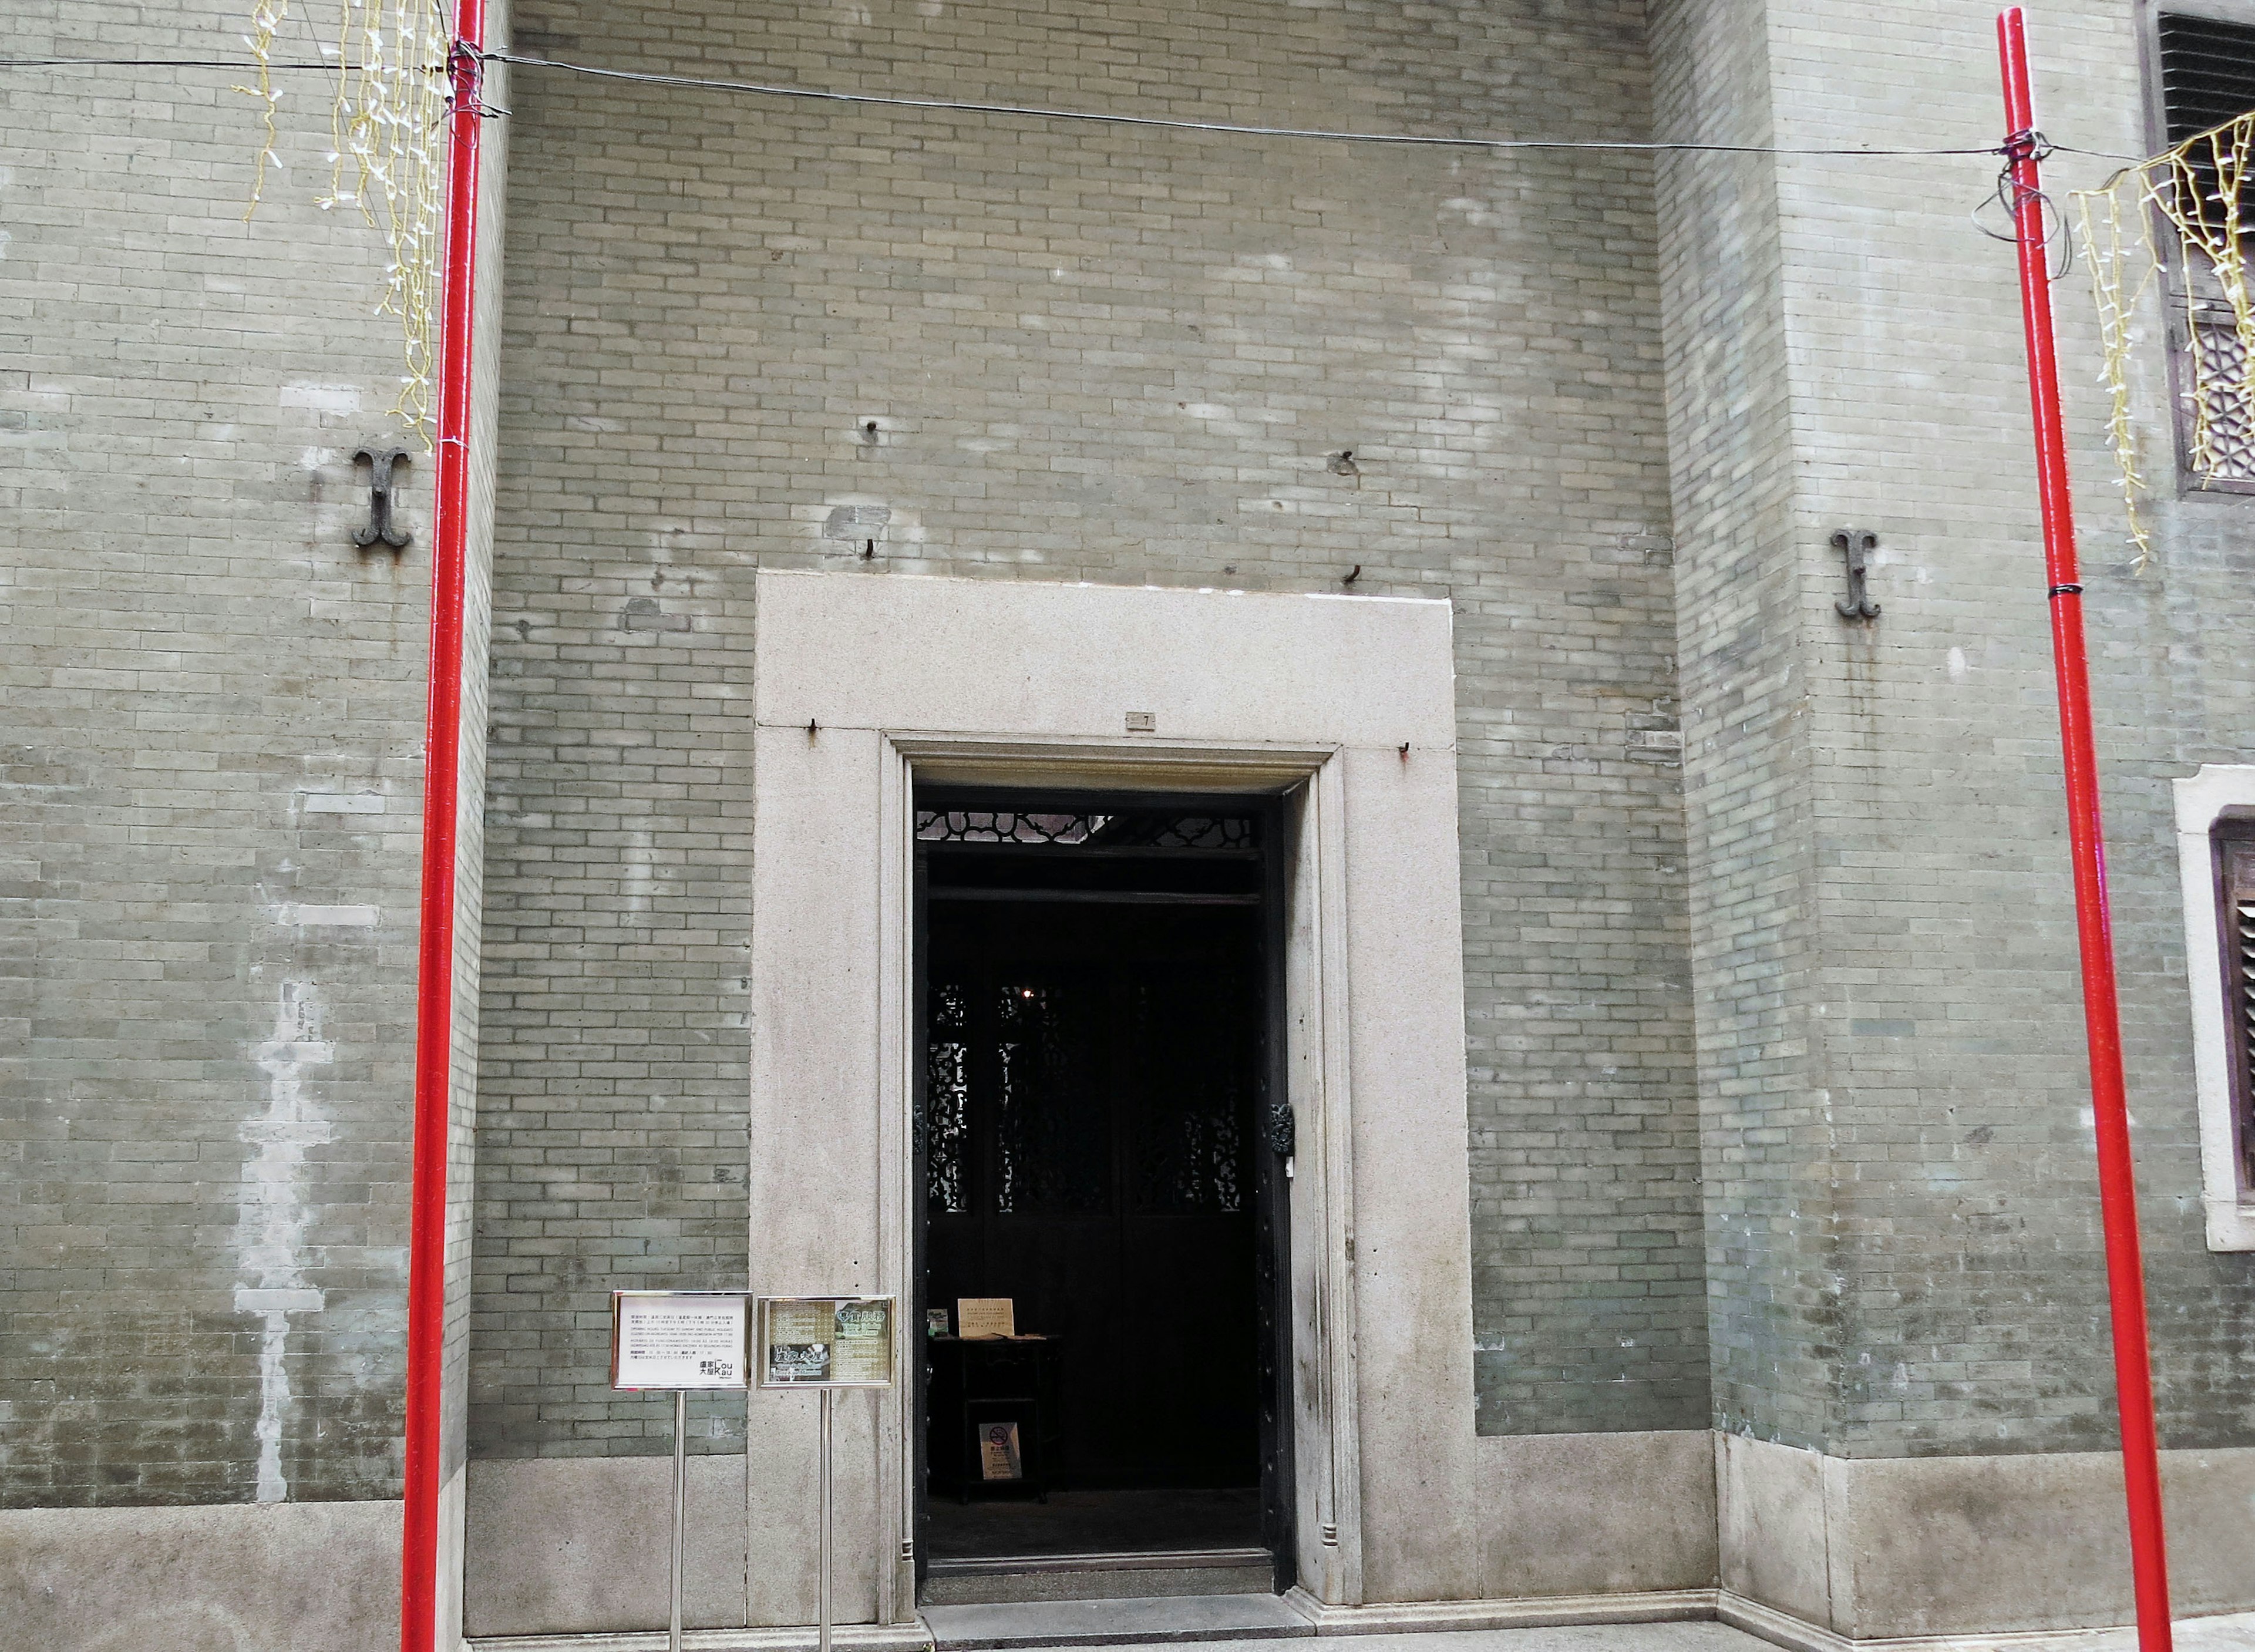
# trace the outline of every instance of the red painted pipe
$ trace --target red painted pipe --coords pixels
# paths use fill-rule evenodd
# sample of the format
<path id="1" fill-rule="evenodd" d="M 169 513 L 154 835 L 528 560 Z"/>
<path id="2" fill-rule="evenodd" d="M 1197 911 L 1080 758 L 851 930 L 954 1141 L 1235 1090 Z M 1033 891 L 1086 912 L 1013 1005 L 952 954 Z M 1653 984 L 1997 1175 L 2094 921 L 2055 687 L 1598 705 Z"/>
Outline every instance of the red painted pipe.
<path id="1" fill-rule="evenodd" d="M 2083 623 L 2049 289 L 2045 221 L 2022 9 L 2012 6 L 1998 18 L 2013 198 L 2059 703 L 2121 1440 L 2140 1652 L 2170 1652 L 2172 1639 L 2161 1489 L 2133 1163 L 2127 1112 Z"/>
<path id="2" fill-rule="evenodd" d="M 433 1652 L 440 1533 L 441 1442 L 460 731 L 469 489 L 468 458 L 482 75 L 483 0 L 458 0 L 448 67 L 452 92 L 443 213 L 445 226 L 438 368 L 437 445 L 418 967 L 404 1435 L 404 1504 L 400 1626 L 402 1652 Z"/>

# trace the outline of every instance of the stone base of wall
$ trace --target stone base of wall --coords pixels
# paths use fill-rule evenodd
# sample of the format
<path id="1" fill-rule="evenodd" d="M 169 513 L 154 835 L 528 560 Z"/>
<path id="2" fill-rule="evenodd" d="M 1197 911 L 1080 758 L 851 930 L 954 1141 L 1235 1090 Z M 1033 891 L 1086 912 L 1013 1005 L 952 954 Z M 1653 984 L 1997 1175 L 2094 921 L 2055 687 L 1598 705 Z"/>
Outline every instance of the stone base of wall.
<path id="1" fill-rule="evenodd" d="M 1845 1640 L 1864 1641 L 2089 1628 L 2129 1623 L 2133 1610 L 2120 1462 L 2113 1453 L 1852 1459 L 1722 1435 L 1715 1459 L 1723 1592 Z M 2181 1617 L 2255 1609 L 2255 1448 L 2162 1452 L 2174 1610 Z"/>
<path id="2" fill-rule="evenodd" d="M 1852 1640 L 1723 1590 L 1716 1592 L 1712 1619 L 1793 1652 L 2139 1652 L 2139 1631 L 2132 1626 L 1974 1635 L 1969 1634 Z M 2247 1652 L 2255 1646 L 2255 1612 L 2174 1619 L 2172 1637 L 2176 1652 Z"/>
<path id="3" fill-rule="evenodd" d="M 2132 1615 L 2118 1459 L 2109 1453 L 1847 1460 L 1743 1438 L 1682 1431 L 1497 1438 L 1479 1442 L 1484 1600 L 1377 1604 L 1311 1613 L 1317 1634 L 1711 1616 L 1801 1652 L 1942 1647 L 1967 1636 L 2017 1635 L 2022 1652 L 2110 1652 Z M 358 1652 L 396 1641 L 400 1504 L 372 1502 L 0 1511 L 0 1646 L 87 1652 Z M 642 1458 L 480 1463 L 468 1474 L 465 1597 L 467 1633 L 496 1638 L 647 1630 L 664 1623 L 668 1460 Z M 2179 1616 L 2202 1619 L 2186 1644 L 2255 1649 L 2255 1617 L 2216 1615 L 2255 1612 L 2255 1449 L 2164 1452 L 2173 1590 Z M 742 1621 L 749 1548 L 741 1457 L 692 1459 L 688 1622 L 718 1627 Z"/>
<path id="4" fill-rule="evenodd" d="M 364 1652 L 397 1644 L 402 1504 L 370 1501 L 0 1511 L 0 1647 L 33 1652 Z"/>
<path id="5" fill-rule="evenodd" d="M 1602 1596 L 1713 1588 L 1718 1574 L 1713 1435 L 1703 1430 L 1482 1438 L 1478 1445 L 1476 1484 L 1482 1516 L 1480 1580 L 1484 1595 L 1498 1600 L 1565 1596 Z"/>
<path id="6" fill-rule="evenodd" d="M 670 1456 L 480 1461 L 469 1465 L 465 1538 L 464 1632 L 471 1637 L 534 1636 L 664 1628 L 667 1620 L 672 1463 Z M 747 1623 L 747 1504 L 744 1457 L 713 1454 L 688 1459 L 683 1620 L 687 1627 L 738 1627 Z M 766 1536 L 764 1543 L 809 1548 L 813 1541 L 811 1512 L 804 1529 Z M 853 1540 L 850 1519 L 839 1519 L 841 1547 Z"/>

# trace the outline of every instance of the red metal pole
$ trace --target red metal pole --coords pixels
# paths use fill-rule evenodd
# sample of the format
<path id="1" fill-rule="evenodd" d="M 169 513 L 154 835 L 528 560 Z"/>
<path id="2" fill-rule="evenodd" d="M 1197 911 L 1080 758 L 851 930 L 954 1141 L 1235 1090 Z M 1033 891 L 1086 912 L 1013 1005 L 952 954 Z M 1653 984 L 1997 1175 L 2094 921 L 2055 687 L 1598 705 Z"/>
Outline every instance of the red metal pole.
<path id="1" fill-rule="evenodd" d="M 441 1440 L 460 730 L 469 486 L 468 449 L 481 107 L 483 0 L 458 0 L 447 71 L 453 86 L 445 193 L 432 585 L 414 1071 L 404 1436 L 404 1505 L 400 1627 L 402 1652 L 433 1652 L 440 1538 Z"/>
<path id="2" fill-rule="evenodd" d="M 2172 1642 L 2164 1523 L 2133 1163 L 2127 1112 L 2083 623 L 2049 289 L 2045 221 L 2022 9 L 2012 6 L 1998 18 L 2016 237 L 2059 702 L 2120 1431 L 2140 1652 L 2169 1652 Z"/>

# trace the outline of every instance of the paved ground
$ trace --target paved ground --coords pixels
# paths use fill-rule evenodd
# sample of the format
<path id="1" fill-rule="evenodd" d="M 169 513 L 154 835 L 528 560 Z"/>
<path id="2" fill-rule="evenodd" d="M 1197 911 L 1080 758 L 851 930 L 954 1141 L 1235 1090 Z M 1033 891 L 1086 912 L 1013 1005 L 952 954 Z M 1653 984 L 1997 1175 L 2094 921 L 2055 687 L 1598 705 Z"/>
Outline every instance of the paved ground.
<path id="1" fill-rule="evenodd" d="M 1768 1642 L 1712 1620 L 1324 1637 L 1325 1652 L 1779 1652 Z M 1867 1643 L 1898 1652 L 2137 1652 L 2135 1631 L 2125 1628 L 2037 1635 Z M 2175 1636 L 2176 1652 L 2255 1652 L 2255 1613 L 2179 1620 Z M 663 1652 L 666 1637 L 656 1632 L 612 1637 L 562 1636 L 470 1642 L 474 1652 L 584 1652 L 597 1641 L 609 1652 Z M 696 1631 L 685 1637 L 692 1652 L 811 1652 L 811 1631 Z M 1285 1652 L 1272 1634 L 1260 1638 L 1218 1638 L 1177 1644 L 1200 1652 Z M 841 1652 L 861 1646 L 903 1647 L 902 1631 L 843 1626 L 837 1639 Z M 1149 1648 L 1152 1641 L 1071 1641 L 1075 1652 L 1121 1652 L 1128 1647 Z"/>
<path id="2" fill-rule="evenodd" d="M 1330 1652 L 1777 1652 L 1767 1641 L 1715 1621 L 1680 1621 L 1324 1637 Z M 2034 1636 L 1978 1636 L 1914 1643 L 1923 1648 L 1956 1652 L 2137 1652 L 2135 1631 L 2119 1628 Z M 2255 1652 L 2255 1613 L 2180 1620 L 2175 1628 L 2176 1652 Z M 1032 1626 L 1027 1621 L 971 1616 L 1008 1611 L 992 1606 L 929 1609 L 927 1620 L 948 1614 L 949 1627 L 931 1622 L 940 1652 L 972 1648 L 984 1638 L 975 1634 L 958 1640 L 950 1628 L 970 1630 L 1006 1623 L 1019 1631 Z M 1262 1625 L 1246 1638 L 1198 1639 L 1197 1652 L 1279 1652 L 1280 1628 Z M 1151 1645 L 1149 1641 L 1107 1641 L 1062 1634 L 1052 1645 L 1069 1645 L 1077 1652 L 1110 1652 L 1113 1648 Z M 1135 1603 L 1106 1602 L 1085 1604 L 1113 1612 Z M 1080 1627 L 1060 1620 L 1051 1620 L 1061 1631 Z M 1113 1620 L 1131 1634 L 1135 1631 L 1120 1616 Z M 1166 1605 L 1178 1609 L 1189 1603 L 1172 1600 Z M 1217 1597 L 1219 1604 L 1242 1597 Z"/>
<path id="3" fill-rule="evenodd" d="M 1778 1652 L 1767 1642 L 1717 1623 L 1587 1623 L 1558 1629 L 1437 1629 L 1429 1634 L 1355 1634 L 1352 1636 L 1323 1636 L 1331 1652 Z M 997 1613 L 997 1607 L 939 1607 L 924 1613 L 941 1652 L 972 1652 L 972 1648 L 994 1643 L 975 1629 L 1008 1622 L 991 1616 L 972 1619 L 972 1613 Z M 1310 1639 L 1305 1627 L 1288 1630 L 1280 1624 L 1258 1627 L 1247 1639 L 1198 1639 L 1191 1643 L 1198 1652 L 1281 1652 L 1280 1639 Z M 1150 1648 L 1150 1640 L 1114 1643 L 1059 1638 L 1048 1645 L 1071 1645 L 1074 1652 L 1099 1652 L 1124 1644 Z M 1137 1603 L 1106 1600 L 1086 1604 L 1113 1607 Z M 1243 1597 L 1215 1595 L 1215 1607 Z M 1067 1632 L 1074 1626 L 1061 1616 L 1052 1622 Z M 973 1633 L 964 1640 L 956 1635 L 956 1624 Z M 2215 1648 L 2202 1652 L 2239 1652 L 2239 1648 Z M 1007 1627 L 1027 1627 L 1024 1617 Z M 1171 1599 L 1167 1607 L 1181 1607 L 1184 1603 Z M 1009 1645 L 1029 1645 L 1014 1636 Z M 947 1626 L 935 1619 L 949 1615 Z"/>
<path id="4" fill-rule="evenodd" d="M 1779 1652 L 1767 1641 L 1712 1621 L 1689 1621 L 1322 1637 L 1324 1652 Z M 1272 1641 L 1219 1641 L 1199 1642 L 1196 1652 L 1282 1652 Z"/>

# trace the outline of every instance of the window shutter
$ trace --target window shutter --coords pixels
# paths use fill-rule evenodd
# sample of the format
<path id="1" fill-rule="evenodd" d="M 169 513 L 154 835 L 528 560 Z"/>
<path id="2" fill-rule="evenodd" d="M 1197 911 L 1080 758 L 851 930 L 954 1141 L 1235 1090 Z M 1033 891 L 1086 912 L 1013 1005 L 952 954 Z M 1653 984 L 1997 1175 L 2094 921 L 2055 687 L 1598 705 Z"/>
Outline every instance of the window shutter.
<path id="1" fill-rule="evenodd" d="M 2219 884 L 2218 911 L 2229 1063 L 2239 1149 L 2248 1185 L 2255 1186 L 2255 822 L 2235 821 L 2220 824 L 2213 833 Z"/>
<path id="2" fill-rule="evenodd" d="M 2165 13 L 2159 19 L 2160 72 L 2167 144 L 2172 145 L 2255 109 L 2255 25 L 2243 25 L 2204 17 Z"/>

